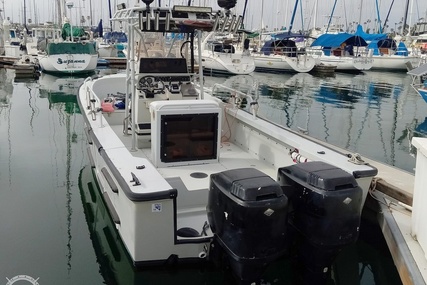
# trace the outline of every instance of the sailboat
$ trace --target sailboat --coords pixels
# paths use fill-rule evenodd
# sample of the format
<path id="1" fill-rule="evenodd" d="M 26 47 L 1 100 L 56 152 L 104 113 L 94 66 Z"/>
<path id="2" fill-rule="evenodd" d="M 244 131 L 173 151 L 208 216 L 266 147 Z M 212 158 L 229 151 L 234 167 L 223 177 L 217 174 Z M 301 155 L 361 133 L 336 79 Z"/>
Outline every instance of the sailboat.
<path id="1" fill-rule="evenodd" d="M 368 44 L 362 37 L 347 33 L 330 34 L 328 33 L 320 36 L 311 44 L 310 53 L 317 57 L 320 62 L 326 65 L 335 65 L 337 71 L 343 71 L 354 72 L 365 71 L 371 69 L 374 62 L 372 58 L 372 51 L 367 51 L 366 47 Z"/>
<path id="2" fill-rule="evenodd" d="M 312 55 L 307 53 L 304 49 L 297 48 L 297 43 L 301 38 L 304 42 L 304 35 L 291 33 L 292 28 L 297 6 L 300 0 L 296 0 L 289 31 L 270 34 L 264 34 L 267 40 L 263 40 L 263 45 L 258 52 L 252 53 L 257 71 L 294 72 L 309 72 L 313 69 L 317 62 L 317 61 Z"/>
<path id="3" fill-rule="evenodd" d="M 43 72 L 57 74 L 84 74 L 93 73 L 96 69 L 98 58 L 98 54 L 96 50 L 96 43 L 80 28 L 72 26 L 70 21 L 66 18 L 65 18 L 60 40 L 52 40 L 46 39 L 45 47 L 38 56 L 38 61 Z M 73 6 L 71 1 L 68 4 L 70 11 Z"/>

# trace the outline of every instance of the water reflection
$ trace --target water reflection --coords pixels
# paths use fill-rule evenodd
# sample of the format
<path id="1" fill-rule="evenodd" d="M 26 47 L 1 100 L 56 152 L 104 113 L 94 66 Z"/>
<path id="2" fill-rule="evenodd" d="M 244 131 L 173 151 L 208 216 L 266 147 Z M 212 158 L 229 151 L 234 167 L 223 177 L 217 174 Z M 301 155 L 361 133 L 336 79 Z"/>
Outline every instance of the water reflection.
<path id="1" fill-rule="evenodd" d="M 85 150 L 86 142 L 83 138 L 82 120 L 76 103 L 74 107 L 67 108 L 68 101 L 59 98 L 44 96 L 39 88 L 40 83 L 33 80 L 19 82 L 7 81 L 1 89 L 7 96 L 1 96 L 0 119 L 0 182 L 0 206 L 4 217 L 0 222 L 0 241 L 2 245 L 0 249 L 1 261 L 0 278 L 11 277 L 22 274 L 40 278 L 40 284 L 71 284 L 68 280 L 81 280 L 81 275 L 90 269 L 90 248 L 85 248 L 84 237 L 82 241 L 80 203 L 76 196 L 78 170 L 87 163 Z M 62 93 L 76 102 L 76 92 L 72 94 Z M 2 69 L 0 75 L 2 81 L 4 73 Z M 96 280 L 96 276 L 89 279 Z M 46 252 L 50 253 L 47 259 Z"/>
<path id="2" fill-rule="evenodd" d="M 12 183 L 11 166 L 12 147 L 11 136 L 11 117 L 10 115 L 12 106 L 10 102 L 12 94 L 13 87 L 11 83 L 10 72 L 5 69 L 0 69 L 0 81 L 3 87 L 0 91 L 0 118 L 1 118 L 0 122 L 3 121 L 6 123 L 6 132 L 7 144 L 1 144 L 3 145 L 7 145 L 7 155 L 8 159 L 7 180 L 10 189 Z M 6 181 L 5 177 L 2 178 L 2 174 L 0 171 L 0 181 Z M 2 135 L 4 136 L 4 132 L 2 131 Z"/>
<path id="3" fill-rule="evenodd" d="M 59 77 L 43 73 L 40 77 L 38 83 L 39 98 L 48 99 L 49 105 L 49 110 L 56 110 L 58 115 L 60 124 L 65 127 L 66 135 L 66 143 L 65 180 L 61 182 L 58 178 L 58 185 L 65 188 L 66 206 L 66 224 L 67 238 L 66 245 L 67 251 L 66 255 L 67 259 L 67 270 L 69 274 L 72 269 L 72 259 L 73 255 L 72 244 L 72 216 L 73 212 L 72 201 L 72 190 L 74 185 L 74 181 L 72 176 L 72 144 L 77 142 L 78 136 L 76 130 L 76 114 L 80 114 L 80 110 L 77 101 L 78 88 L 83 82 L 84 78 L 74 77 Z M 59 160 L 56 157 L 55 161 Z"/>
<path id="4" fill-rule="evenodd" d="M 313 137 L 349 150 L 349 152 L 357 152 L 365 156 L 410 172 L 414 172 L 415 160 L 410 142 L 414 132 L 408 133 L 408 129 L 414 129 L 412 120 L 423 121 L 427 111 L 427 106 L 410 86 L 411 78 L 405 74 L 398 73 L 370 71 L 358 74 L 336 73 L 334 77 L 324 77 L 307 74 L 279 74 L 253 73 L 251 85 L 256 85 L 260 103 L 259 114 L 263 117 L 283 126 L 306 133 Z M 208 84 L 218 83 L 229 84 L 247 89 L 237 75 L 229 78 L 205 78 Z"/>

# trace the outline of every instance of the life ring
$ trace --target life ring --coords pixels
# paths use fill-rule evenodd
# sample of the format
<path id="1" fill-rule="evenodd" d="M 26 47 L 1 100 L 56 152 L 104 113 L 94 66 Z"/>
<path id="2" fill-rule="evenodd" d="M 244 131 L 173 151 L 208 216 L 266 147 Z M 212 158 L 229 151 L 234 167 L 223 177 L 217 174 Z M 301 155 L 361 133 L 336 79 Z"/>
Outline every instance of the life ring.
<path id="1" fill-rule="evenodd" d="M 205 30 L 210 30 L 213 28 L 213 24 L 212 22 L 193 20 L 184 20 L 180 23 L 186 26 L 192 27 L 196 29 Z"/>

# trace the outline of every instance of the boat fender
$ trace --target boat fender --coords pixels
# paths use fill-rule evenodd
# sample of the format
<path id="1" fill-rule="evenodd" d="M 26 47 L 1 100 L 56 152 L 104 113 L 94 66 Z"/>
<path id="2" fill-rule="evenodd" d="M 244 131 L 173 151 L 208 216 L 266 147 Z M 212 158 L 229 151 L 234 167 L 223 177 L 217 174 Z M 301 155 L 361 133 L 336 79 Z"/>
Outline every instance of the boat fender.
<path id="1" fill-rule="evenodd" d="M 301 163 L 308 162 L 308 159 L 304 157 L 300 154 L 299 155 L 299 151 L 298 149 L 294 149 L 294 150 L 290 152 L 290 155 L 292 159 L 295 163 Z"/>

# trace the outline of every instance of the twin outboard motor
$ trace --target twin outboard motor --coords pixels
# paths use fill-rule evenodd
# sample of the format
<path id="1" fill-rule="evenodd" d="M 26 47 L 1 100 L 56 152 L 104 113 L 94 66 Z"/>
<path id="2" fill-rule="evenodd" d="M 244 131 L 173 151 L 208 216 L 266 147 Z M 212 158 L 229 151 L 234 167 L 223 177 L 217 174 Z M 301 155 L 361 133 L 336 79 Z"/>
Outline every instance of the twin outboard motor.
<path id="1" fill-rule="evenodd" d="M 289 200 L 289 212 L 288 219 L 290 232 L 294 231 L 296 235 L 293 249 L 297 247 L 296 257 L 304 279 L 303 284 L 324 284 L 329 274 L 331 264 L 342 248 L 357 241 L 359 234 L 359 229 L 361 216 L 363 191 L 358 185 L 353 175 L 326 163 L 315 161 L 293 165 L 288 167 L 280 168 L 278 172 L 278 181 Z"/>
<path id="2" fill-rule="evenodd" d="M 243 282 L 254 282 L 260 278 L 266 266 L 279 257 L 285 254 L 286 248 L 286 237 L 288 201 L 279 184 L 270 177 L 258 170 L 251 168 L 241 168 L 210 175 L 210 188 L 207 209 L 209 223 L 214 235 L 214 242 L 209 256 L 218 256 L 218 250 L 216 245 L 220 245 L 227 255 L 230 266 L 238 279 Z"/>
<path id="3" fill-rule="evenodd" d="M 208 218 L 214 237 L 209 254 L 213 261 L 227 261 L 236 276 L 242 282 L 258 282 L 268 264 L 288 253 L 299 273 L 300 283 L 308 285 L 324 285 L 330 275 L 330 267 L 338 254 L 344 247 L 358 240 L 362 206 L 363 190 L 359 187 L 353 175 L 341 169 L 323 162 L 314 161 L 283 167 L 278 170 L 278 182 L 260 171 L 252 168 L 235 169 L 213 174 L 210 178 L 210 188 L 207 209 Z"/>

